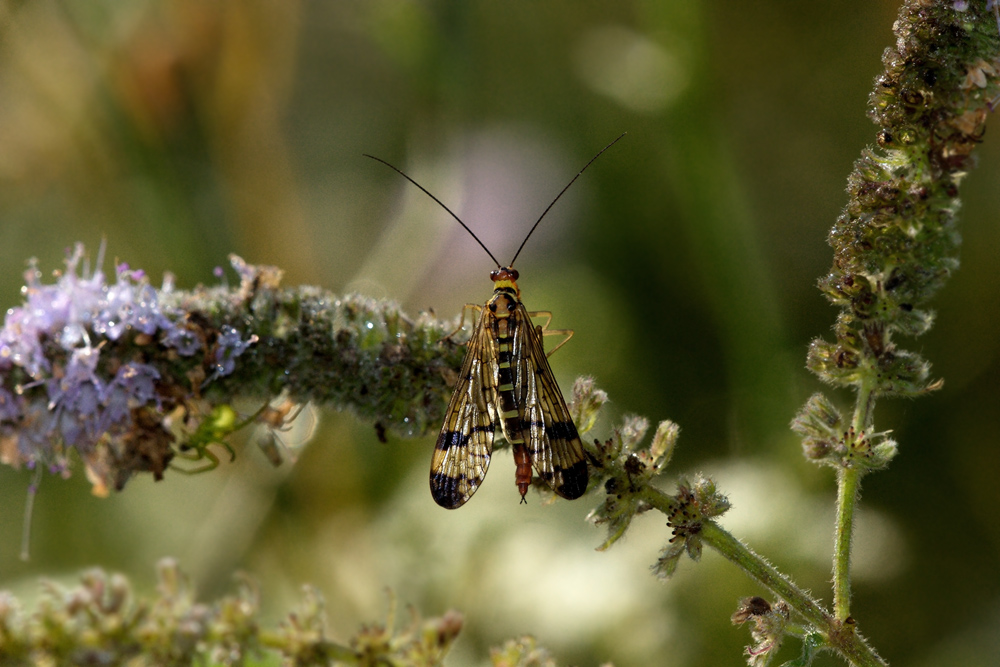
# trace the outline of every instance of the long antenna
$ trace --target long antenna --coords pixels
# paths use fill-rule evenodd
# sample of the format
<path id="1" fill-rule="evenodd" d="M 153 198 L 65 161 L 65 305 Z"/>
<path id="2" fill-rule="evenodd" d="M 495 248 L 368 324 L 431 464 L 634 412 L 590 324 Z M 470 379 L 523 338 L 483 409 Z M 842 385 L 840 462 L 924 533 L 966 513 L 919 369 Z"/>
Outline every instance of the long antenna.
<path id="1" fill-rule="evenodd" d="M 508 266 L 512 267 L 517 258 L 527 241 L 538 226 L 541 221 L 549 211 L 561 197 L 588 167 L 602 154 L 612 146 L 624 137 L 626 133 L 624 132 L 598 152 L 569 182 L 560 192 L 543 212 L 526 236 Z"/>
<path id="2" fill-rule="evenodd" d="M 499 268 L 503 268 L 499 262 L 486 246 L 464 222 L 449 208 L 434 195 L 401 170 L 382 159 L 369 154 L 362 155 L 383 164 L 394 170 L 418 188 L 443 208 L 471 235 L 490 257 Z M 549 211 L 567 190 L 598 157 L 626 135 L 623 133 L 602 149 L 576 174 L 547 207 L 529 231 L 508 266 L 511 267 L 532 234 Z"/>
<path id="3" fill-rule="evenodd" d="M 498 261 L 485 245 L 463 221 L 449 208 L 435 196 L 401 170 L 389 163 L 377 157 L 367 154 L 362 155 L 368 157 L 381 163 L 389 167 L 401 175 L 426 194 L 448 212 L 479 244 L 484 249 L 494 262 L 498 268 L 502 268 Z"/>

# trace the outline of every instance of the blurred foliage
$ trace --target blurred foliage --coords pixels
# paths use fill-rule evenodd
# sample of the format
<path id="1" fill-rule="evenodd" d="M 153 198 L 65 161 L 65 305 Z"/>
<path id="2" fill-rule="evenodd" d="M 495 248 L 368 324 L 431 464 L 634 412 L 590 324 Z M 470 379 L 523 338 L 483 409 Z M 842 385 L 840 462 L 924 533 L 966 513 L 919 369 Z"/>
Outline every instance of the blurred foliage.
<path id="1" fill-rule="evenodd" d="M 156 594 L 146 598 L 136 597 L 127 579 L 119 574 L 109 575 L 97 567 L 81 574 L 79 585 L 71 588 L 43 582 L 42 602 L 27 614 L 14 597 L 0 594 L 0 646 L 4 665 L 25 667 L 55 665 L 127 665 L 131 667 L 182 667 L 188 665 L 216 665 L 230 667 L 277 664 L 303 666 L 314 665 L 439 664 L 462 627 L 462 615 L 451 611 L 438 618 L 423 620 L 411 609 L 409 622 L 397 627 L 395 599 L 391 598 L 386 622 L 364 625 L 345 646 L 328 639 L 324 600 L 315 590 L 305 586 L 301 601 L 276 628 L 262 628 L 256 618 L 260 608 L 254 582 L 243 576 L 236 593 L 208 603 L 198 601 L 184 572 L 170 559 L 162 559 L 157 567 L 158 583 Z"/>
<path id="2" fill-rule="evenodd" d="M 107 239 L 109 254 L 156 275 L 169 269 L 183 288 L 205 280 L 230 252 L 286 270 L 286 284 L 305 283 L 400 300 L 409 312 L 432 308 L 445 317 L 489 295 L 489 259 L 446 214 L 397 176 L 361 157 L 366 151 L 393 162 L 450 205 L 500 258 L 511 256 L 533 220 L 588 157 L 623 130 L 630 134 L 573 186 L 517 260 L 527 307 L 554 310 L 553 325 L 578 332 L 553 360 L 559 376 L 595 375 L 619 411 L 675 420 L 685 432 L 673 466 L 709 471 L 735 505 L 724 524 L 814 592 L 828 589 L 833 480 L 806 465 L 787 423 L 818 384 L 803 368 L 807 342 L 827 331 L 835 316 L 814 285 L 831 263 L 825 235 L 845 203 L 845 175 L 876 129 L 865 116 L 868 94 L 897 9 L 895 2 L 657 2 L 504 4 L 390 0 L 325 3 L 46 0 L 0 3 L 0 297 L 15 305 L 26 258 L 59 268 L 65 247 Z M 426 489 L 431 440 L 378 442 L 372 426 L 324 413 L 314 440 L 293 465 L 273 470 L 255 447 L 208 475 L 138 483 L 105 501 L 90 497 L 85 479 L 44 480 L 36 505 L 33 561 L 16 558 L 28 475 L 1 469 L 0 585 L 30 600 L 39 573 L 54 578 L 96 563 L 153 585 L 149 564 L 173 554 L 206 596 L 225 590 L 236 567 L 252 572 L 278 616 L 310 581 L 324 594 L 331 627 L 351 627 L 382 612 L 386 584 L 428 616 L 458 607 L 467 621 L 451 656 L 456 665 L 487 661 L 488 647 L 530 630 L 562 662 L 586 665 L 717 665 L 737 662 L 747 635 L 728 622 L 740 599 L 760 591 L 711 553 L 661 586 L 647 571 L 668 529 L 639 518 L 625 543 L 599 555 L 600 534 L 582 524 L 588 501 L 520 508 L 502 456 L 475 501 L 454 514 L 436 508 Z M 996 522 L 1000 372 L 1000 274 L 993 268 L 1000 227 L 988 224 L 1000 204 L 998 146 L 987 140 L 962 191 L 963 267 L 935 301 L 939 323 L 920 343 L 946 387 L 918 404 L 885 404 L 901 454 L 890 471 L 866 485 L 857 539 L 855 613 L 881 654 L 894 664 L 994 664 L 1000 654 L 992 631 L 999 595 L 1000 525 Z"/>

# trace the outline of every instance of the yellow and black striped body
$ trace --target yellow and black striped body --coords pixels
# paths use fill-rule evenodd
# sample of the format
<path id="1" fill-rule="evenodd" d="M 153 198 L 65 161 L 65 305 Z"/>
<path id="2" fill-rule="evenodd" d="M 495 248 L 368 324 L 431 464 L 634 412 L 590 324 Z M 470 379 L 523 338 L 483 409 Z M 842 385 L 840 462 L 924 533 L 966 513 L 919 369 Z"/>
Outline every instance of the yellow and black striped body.
<path id="1" fill-rule="evenodd" d="M 542 341 L 542 329 L 531 324 L 531 316 L 520 301 L 516 271 L 508 267 L 491 272 L 495 293 L 484 307 L 468 344 L 468 351 L 433 455 L 430 485 L 435 502 L 447 508 L 457 508 L 466 502 L 478 488 L 488 469 L 497 425 L 512 446 L 516 467 L 516 484 L 523 501 L 532 477 L 531 466 L 559 496 L 573 500 L 587 491 L 588 471 L 578 434 L 547 360 Z"/>
<path id="2" fill-rule="evenodd" d="M 514 373 L 516 367 L 513 363 L 514 334 L 512 330 L 519 324 L 514 314 L 519 303 L 516 284 L 512 287 L 505 285 L 495 287 L 495 294 L 486 305 L 492 316 L 491 320 L 492 334 L 497 343 L 497 355 L 499 414 L 503 434 L 511 445 L 516 467 L 515 481 L 523 502 L 532 478 L 530 459 L 525 443 L 522 420 L 523 416 L 515 390 L 515 386 L 523 386 L 523 378 L 515 378 Z"/>

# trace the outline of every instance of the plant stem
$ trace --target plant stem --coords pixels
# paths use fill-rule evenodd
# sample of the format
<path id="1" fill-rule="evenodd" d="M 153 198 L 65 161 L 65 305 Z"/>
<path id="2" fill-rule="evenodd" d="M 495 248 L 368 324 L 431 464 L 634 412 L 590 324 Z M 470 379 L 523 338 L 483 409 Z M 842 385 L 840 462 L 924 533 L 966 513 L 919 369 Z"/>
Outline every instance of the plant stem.
<path id="1" fill-rule="evenodd" d="M 712 521 L 707 521 L 702 524 L 701 537 L 705 542 L 783 600 L 814 627 L 825 635 L 829 646 L 837 650 L 856 667 L 886 667 L 885 663 L 860 635 L 853 631 L 853 624 L 844 624 L 841 619 L 832 617 L 820 604 L 736 538 Z"/>
<path id="2" fill-rule="evenodd" d="M 833 571 L 834 615 L 838 620 L 845 621 L 850 615 L 851 584 L 850 579 L 850 561 L 855 511 L 859 495 L 862 470 L 851 466 L 839 469 L 838 481 L 837 516 Z M 871 425 L 874 405 L 873 387 L 868 381 L 859 385 L 851 432 L 845 438 L 847 447 L 852 449 L 858 439 L 863 438 Z"/>
<path id="3" fill-rule="evenodd" d="M 749 575 L 786 602 L 816 628 L 822 630 L 830 625 L 831 618 L 829 613 L 815 600 L 789 580 L 763 558 L 754 552 L 731 534 L 712 521 L 707 521 L 702 525 L 701 536 L 705 543 L 712 547 L 724 557 L 738 566 Z"/>
<path id="4" fill-rule="evenodd" d="M 853 530 L 854 512 L 857 501 L 860 484 L 860 471 L 854 468 L 847 468 L 839 470 L 838 485 L 836 535 L 833 570 L 834 613 L 836 618 L 843 621 L 850 615 L 850 598 L 851 594 L 850 575 L 850 555 Z"/>

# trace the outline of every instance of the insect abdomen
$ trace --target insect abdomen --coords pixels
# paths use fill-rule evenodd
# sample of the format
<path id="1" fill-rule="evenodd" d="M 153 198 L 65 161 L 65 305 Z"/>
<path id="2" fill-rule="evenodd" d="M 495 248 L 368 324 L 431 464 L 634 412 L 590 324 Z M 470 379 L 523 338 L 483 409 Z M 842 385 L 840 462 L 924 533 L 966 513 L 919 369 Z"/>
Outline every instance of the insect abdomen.
<path id="1" fill-rule="evenodd" d="M 531 462 L 524 439 L 522 416 L 515 396 L 514 375 L 511 363 L 513 338 L 509 329 L 510 318 L 498 320 L 498 334 L 497 338 L 498 352 L 498 391 L 500 414 L 504 436 L 511 444 L 516 465 L 515 482 L 523 501 L 531 482 L 532 476 Z"/>

